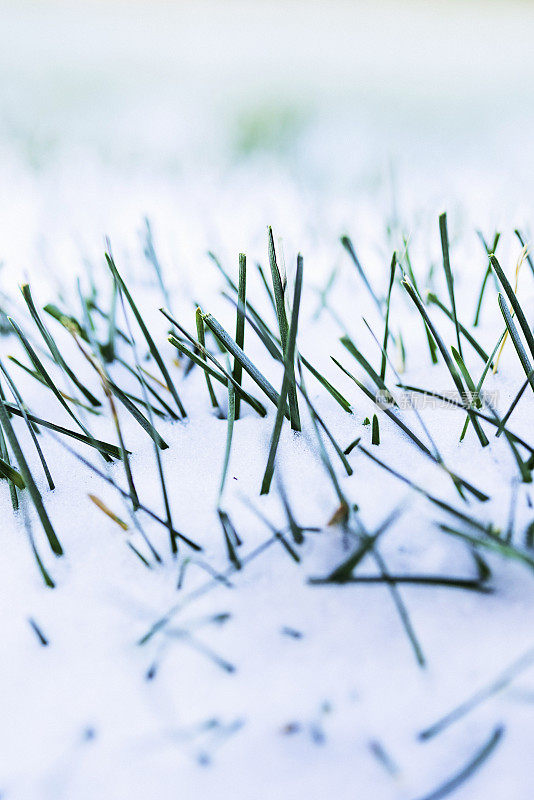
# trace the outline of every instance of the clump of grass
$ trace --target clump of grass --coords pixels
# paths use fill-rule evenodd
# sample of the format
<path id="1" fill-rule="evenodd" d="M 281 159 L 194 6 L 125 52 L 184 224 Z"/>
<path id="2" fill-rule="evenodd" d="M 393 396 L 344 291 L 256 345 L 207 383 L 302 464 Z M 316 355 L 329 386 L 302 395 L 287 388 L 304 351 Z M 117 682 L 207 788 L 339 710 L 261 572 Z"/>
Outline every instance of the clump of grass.
<path id="1" fill-rule="evenodd" d="M 392 362 L 394 346 L 409 366 L 411 354 L 393 320 L 395 285 L 402 285 L 427 339 L 432 362 L 442 357 L 459 396 L 451 403 L 468 415 L 461 439 L 470 423 L 484 448 L 489 442 L 484 428 L 490 426 L 506 438 L 524 481 L 531 480 L 534 448 L 508 428 L 511 414 L 533 379 L 534 340 L 524 309 L 494 255 L 499 236 L 485 249 L 489 261 L 477 305 L 474 328 L 478 322 L 492 272 L 499 288 L 495 300 L 504 317 L 504 330 L 491 354 L 458 316 L 446 214 L 438 219 L 448 301 L 439 300 L 429 272 L 430 292 L 424 296 L 417 285 L 407 245 L 393 253 L 384 298 L 377 296 L 348 236 L 341 241 L 381 319 L 376 334 L 364 320 L 380 351 L 380 365 L 362 351 L 343 323 L 332 298 L 337 266 L 332 270 L 310 322 L 315 323 L 324 310 L 334 318 L 341 331 L 341 345 L 364 376 L 354 374 L 337 359 L 332 361 L 359 389 L 365 401 L 371 400 L 377 410 L 364 419 L 372 447 L 366 448 L 358 436 L 344 451 L 338 442 L 328 410 L 342 408 L 345 421 L 360 425 L 360 411 L 317 368 L 311 335 L 310 360 L 301 355 L 299 333 L 306 307 L 302 256 L 297 257 L 293 292 L 289 292 L 285 269 L 276 250 L 272 229 L 267 229 L 268 270 L 256 265 L 262 296 L 256 301 L 247 279 L 247 258 L 240 253 L 236 280 L 211 256 L 226 283 L 222 294 L 235 308 L 235 335 L 213 314 L 196 307 L 193 337 L 175 316 L 148 220 L 143 232 L 143 248 L 165 306 L 170 343 L 181 358 L 181 378 L 173 378 L 166 351 L 144 318 L 109 250 L 104 257 L 112 280 L 102 298 L 92 285 L 87 296 L 77 284 L 82 315 L 49 302 L 43 309 L 72 334 L 79 355 L 97 373 L 101 388 L 95 392 L 80 379 L 73 356 L 66 357 L 38 309 L 28 284 L 21 288 L 27 309 L 23 323 L 10 311 L 10 326 L 32 365 L 18 364 L 47 389 L 80 430 L 70 430 L 32 411 L 4 366 L 0 362 L 0 477 L 7 481 L 15 510 L 26 495 L 33 503 L 54 554 L 63 553 L 14 426 L 25 424 L 50 490 L 54 485 L 39 439 L 42 429 L 106 486 L 112 486 L 126 508 L 125 519 L 103 501 L 97 489 L 90 496 L 96 513 L 104 514 L 126 534 L 122 539 L 142 569 L 154 569 L 163 560 L 140 524 L 147 518 L 167 531 L 178 574 L 178 601 L 159 617 L 140 640 L 143 645 L 159 633 L 164 647 L 172 640 L 189 644 L 230 675 L 237 667 L 196 636 L 196 627 L 176 622 L 183 609 L 216 587 L 237 588 L 248 565 L 276 545 L 296 566 L 303 563 L 307 532 L 340 534 L 347 551 L 339 564 L 324 577 L 309 578 L 310 585 L 379 587 L 388 592 L 418 666 L 427 664 L 423 648 L 405 601 L 403 587 L 414 586 L 429 591 L 454 590 L 490 593 L 497 583 L 482 555 L 487 551 L 534 568 L 530 527 L 519 544 L 514 519 L 517 494 L 513 494 L 507 528 L 502 531 L 472 510 L 467 502 L 489 500 L 488 495 L 449 468 L 416 407 L 412 408 L 424 433 L 406 423 L 391 386 L 394 374 L 399 388 L 440 396 L 432 391 L 405 386 Z M 187 416 L 177 386 L 194 367 L 202 369 L 211 408 L 220 419 L 226 416 L 226 437 L 215 509 L 227 556 L 224 570 L 178 549 L 179 542 L 198 554 L 203 547 L 176 528 L 171 510 L 178 488 L 164 471 L 163 453 L 179 434 L 162 438 L 153 420 L 174 422 Z M 368 470 L 375 466 L 426 500 L 436 515 L 429 530 L 463 543 L 474 562 L 473 575 L 390 571 L 381 542 L 402 511 L 396 508 L 377 529 L 369 531 L 351 490 L 367 492 Z M 246 530 L 234 524 L 229 477 L 234 441 L 239 436 L 245 404 L 263 419 L 270 405 L 275 409 L 265 470 L 259 494 L 276 490 L 283 515 L 278 526 L 248 497 L 246 503 L 270 534 L 256 548 L 248 549 Z M 293 431 L 311 434 L 310 456 L 319 458 L 333 499 L 331 512 L 317 526 L 301 526 L 288 500 L 278 463 L 278 448 L 285 418 Z M 163 509 L 160 514 L 145 504 L 135 482 L 118 412 L 130 414 L 153 441 Z M 480 400 L 481 387 L 490 369 L 495 366 L 506 335 L 510 336 L 527 379 L 504 416 Z M 414 453 L 427 459 L 455 484 L 464 504 L 459 506 L 414 480 L 410 471 L 393 468 L 384 454 L 393 424 Z M 503 733 L 499 727 L 461 770 L 427 797 L 440 798 L 465 781 L 492 752 Z M 123 463 L 125 487 L 66 443 L 70 440 Z M 90 412 L 95 426 L 112 421 L 119 445 L 97 440 L 84 421 Z M 433 320 L 430 306 L 439 308 L 455 332 L 454 346 L 447 347 Z M 54 586 L 27 525 L 30 543 L 45 583 Z M 449 715 L 454 722 L 489 695 L 486 691 Z M 207 580 L 186 591 L 191 566 L 206 572 Z M 485 365 L 478 381 L 470 363 L 471 348 Z M 267 378 L 270 366 L 282 372 L 279 392 Z M 375 564 L 376 574 L 359 574 L 364 559 Z M 251 357 L 250 339 L 261 342 L 260 357 Z M 311 374 L 318 400 L 308 392 L 304 376 Z M 258 388 L 261 401 L 248 392 L 250 382 Z M 59 388 L 57 376 L 67 382 L 68 395 Z M 8 402 L 3 386 L 10 391 L 15 402 Z M 142 333 L 138 345 L 132 327 Z M 227 409 L 221 386 L 228 398 Z"/>

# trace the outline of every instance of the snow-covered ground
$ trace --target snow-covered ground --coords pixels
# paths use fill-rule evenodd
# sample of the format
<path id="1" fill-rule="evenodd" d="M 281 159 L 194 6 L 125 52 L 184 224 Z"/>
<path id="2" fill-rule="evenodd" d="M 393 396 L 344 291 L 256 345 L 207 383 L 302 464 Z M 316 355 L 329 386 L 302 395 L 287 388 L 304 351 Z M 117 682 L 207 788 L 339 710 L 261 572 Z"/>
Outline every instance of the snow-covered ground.
<path id="1" fill-rule="evenodd" d="M 235 279 L 239 251 L 249 258 L 248 298 L 276 325 L 254 263 L 268 269 L 266 225 L 272 225 L 292 293 L 297 252 L 304 256 L 304 288 L 297 347 L 351 401 L 354 414 L 347 414 L 308 373 L 305 380 L 312 401 L 343 449 L 358 436 L 374 455 L 454 507 L 506 531 L 513 515 L 513 542 L 525 552 L 524 534 L 532 519 L 532 489 L 520 481 L 506 440 L 485 427 L 491 445 L 482 450 L 471 425 L 462 444 L 463 411 L 427 407 L 420 412 L 448 467 L 491 496 L 489 502 L 463 504 L 449 478 L 380 413 L 380 447 L 371 446 L 372 402 L 330 361 L 332 355 L 365 382 L 369 379 L 338 340 L 346 330 L 376 369 L 381 353 L 362 316 L 382 340 L 384 324 L 338 237 L 348 232 L 377 295 L 385 296 L 393 248 L 402 253 L 405 234 L 418 283 L 449 303 L 441 261 L 438 214 L 447 209 L 458 316 L 490 353 L 505 325 L 490 281 L 478 329 L 470 328 L 487 260 L 475 231 L 502 233 L 497 255 L 511 281 L 521 248 L 512 231 L 533 232 L 532 63 L 534 8 L 528 3 L 232 3 L 0 3 L 0 304 L 29 332 L 33 330 L 17 284 L 28 280 L 39 309 L 49 302 L 77 310 L 76 279 L 87 293 L 91 271 L 107 309 L 112 289 L 104 258 L 105 236 L 179 388 L 188 421 L 154 423 L 169 446 L 162 454 L 175 526 L 203 547 L 201 562 L 220 572 L 230 565 L 216 509 L 228 424 L 213 415 L 201 370 L 184 377 L 174 363 L 154 272 L 146 261 L 139 233 L 148 214 L 176 318 L 193 333 L 196 302 L 233 331 L 236 311 L 221 294 L 226 284 L 206 252 L 212 250 Z M 66 800 L 174 798 L 415 800 L 429 796 L 465 767 L 502 724 L 504 732 L 491 756 L 453 795 L 461 800 L 531 800 L 533 785 L 530 768 L 534 666 L 434 738 L 422 742 L 417 735 L 488 684 L 534 646 L 532 570 L 519 562 L 490 555 L 492 594 L 428 586 L 399 586 L 426 663 L 418 666 L 390 590 L 386 585 L 310 585 L 307 578 L 327 576 L 356 544 L 329 522 L 339 504 L 302 400 L 303 433 L 283 428 L 276 468 L 299 523 L 322 529 L 306 534 L 298 565 L 277 541 L 222 585 L 193 563 L 176 589 L 187 546 L 172 560 L 166 530 L 140 511 L 135 516 L 164 560 L 148 570 L 127 545 L 130 540 L 150 561 L 150 555 L 121 496 L 44 432 L 40 440 L 57 487 L 50 492 L 25 427 L 13 421 L 66 555 L 54 560 L 25 492 L 14 516 L 6 482 L 0 486 L 1 533 L 0 788 L 1 800 Z M 340 486 L 370 534 L 398 507 L 401 513 L 377 544 L 390 573 L 476 577 L 476 565 L 464 543 L 437 530 L 452 517 L 354 450 L 347 458 L 355 473 L 349 477 L 329 448 Z M 258 496 L 275 415 L 273 406 L 264 420 L 245 407 L 235 427 L 224 505 L 241 537 L 243 559 L 273 535 L 256 510 L 278 528 L 286 525 L 276 479 L 268 497 Z M 407 356 L 403 382 L 447 392 L 454 386 L 442 362 L 432 367 L 420 316 L 398 284 L 392 294 L 390 329 L 402 335 Z M 152 442 L 133 419 L 121 411 L 121 422 L 141 502 L 164 514 Z M 14 336 L 0 339 L 0 355 L 33 413 L 64 426 L 75 426 L 48 390 L 5 359 L 10 354 L 28 363 Z M 506 342 L 497 375 L 486 378 L 502 416 L 525 379 L 511 341 Z M 50 318 L 47 323 L 77 375 L 98 393 L 98 380 L 66 332 Z M 245 351 L 278 389 L 283 374 L 249 326 Z M 531 398 L 526 392 L 508 423 L 514 432 L 531 442 Z M 534 275 L 524 263 L 517 293 L 530 320 L 534 314 Z M 56 589 L 44 588 L 28 542 L 28 519 Z M 117 434 L 109 417 L 83 417 L 97 437 L 115 443 Z M 455 345 L 455 328 L 435 306 L 428 310 L 448 345 Z M 77 450 L 125 486 L 122 464 L 109 466 L 81 445 Z M 89 501 L 91 492 L 129 524 L 126 533 Z M 478 380 L 484 362 L 464 343 L 467 367 Z M 430 440 L 412 410 L 400 414 L 427 446 Z M 143 645 L 138 640 L 171 609 L 168 623 Z M 120 386 L 139 392 L 134 379 L 113 365 Z M 336 267 L 336 277 L 322 311 L 319 297 Z M 43 648 L 28 621 L 31 617 L 50 642 Z M 377 574 L 369 556 L 357 574 Z"/>

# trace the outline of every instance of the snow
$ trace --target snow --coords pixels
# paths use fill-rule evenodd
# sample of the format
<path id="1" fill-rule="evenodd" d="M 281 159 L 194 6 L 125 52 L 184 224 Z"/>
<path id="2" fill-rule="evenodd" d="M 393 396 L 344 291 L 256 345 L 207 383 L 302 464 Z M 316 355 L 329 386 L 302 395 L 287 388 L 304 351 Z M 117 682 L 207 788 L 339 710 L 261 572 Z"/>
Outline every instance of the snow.
<path id="1" fill-rule="evenodd" d="M 415 273 L 424 287 L 431 262 L 441 297 L 447 297 L 440 265 L 438 214 L 447 208 L 459 319 L 470 324 L 486 262 L 475 231 L 503 231 L 498 257 L 510 277 L 520 252 L 513 226 L 530 230 L 532 189 L 529 49 L 534 22 L 531 7 L 517 4 L 443 6 L 339 3 L 314 3 L 305 19 L 301 4 L 151 4 L 3 4 L 2 46 L 0 100 L 0 289 L 15 300 L 9 313 L 28 324 L 17 282 L 29 280 L 39 308 L 63 294 L 65 307 L 76 307 L 76 277 L 88 289 L 88 259 L 106 303 L 110 285 L 103 260 L 104 236 L 109 235 L 116 260 L 169 365 L 173 357 L 154 274 L 144 259 L 139 236 L 145 214 L 150 217 L 177 319 L 194 332 L 194 302 L 233 329 L 235 309 L 220 295 L 224 283 L 205 252 L 211 249 L 234 276 L 239 252 L 248 253 L 250 299 L 268 315 L 269 306 L 253 264 L 267 264 L 266 224 L 272 224 L 292 284 L 297 252 L 303 252 L 305 279 L 298 347 L 354 405 L 354 415 L 345 414 L 310 375 L 305 378 L 312 401 L 343 448 L 360 434 L 376 456 L 457 508 L 462 504 L 450 480 L 381 415 L 381 446 L 373 449 L 364 420 L 375 408 L 329 359 L 333 355 L 362 378 L 356 363 L 337 341 L 343 332 L 326 309 L 315 319 L 319 295 L 335 266 L 339 271 L 328 300 L 357 344 L 375 366 L 381 355 L 361 316 L 382 336 L 382 323 L 338 239 L 348 231 L 377 293 L 385 292 L 392 247 L 384 228 L 398 215 L 409 242 Z M 214 800 L 360 798 L 414 800 L 425 796 L 462 768 L 502 722 L 506 732 L 494 754 L 454 795 L 465 800 L 531 797 L 532 669 L 437 737 L 422 744 L 416 734 L 486 685 L 532 646 L 534 587 L 527 567 L 491 556 L 493 594 L 410 586 L 400 589 L 428 664 L 419 668 L 387 586 L 311 586 L 307 578 L 324 576 L 347 555 L 341 532 L 327 524 L 338 506 L 305 411 L 302 435 L 283 428 L 276 467 L 299 523 L 322 528 L 306 535 L 299 565 L 275 542 L 225 585 L 195 596 L 210 576 L 191 563 L 177 592 L 180 563 L 170 559 L 166 530 L 138 511 L 138 519 L 165 562 L 148 570 L 126 545 L 127 538 L 149 556 L 121 497 L 44 432 L 40 440 L 58 488 L 50 493 L 23 424 L 13 421 L 67 555 L 54 561 L 30 505 L 13 515 L 7 486 L 0 487 L 2 608 L 0 795 L 7 800 L 70 800 L 210 797 Z M 216 510 L 227 423 L 214 417 L 199 369 L 185 379 L 172 367 L 189 419 L 155 424 L 170 448 L 162 453 L 176 527 L 203 547 L 202 560 L 221 572 L 229 566 Z M 435 523 L 451 519 L 356 451 L 348 457 L 355 473 L 348 478 L 332 454 L 340 484 L 370 533 L 399 505 L 403 513 L 379 541 L 390 572 L 474 576 L 473 560 L 460 542 L 439 532 Z M 464 507 L 479 519 L 505 528 L 516 489 L 515 531 L 519 544 L 532 517 L 529 485 L 517 483 L 517 470 L 503 437 L 482 451 L 471 427 L 463 443 L 458 442 L 464 416 L 459 410 L 426 408 L 420 411 L 448 466 L 492 496 L 488 503 Z M 224 506 L 242 538 L 245 557 L 272 535 L 250 503 L 277 526 L 286 524 L 275 483 L 269 497 L 258 497 L 275 413 L 262 421 L 246 406 L 235 430 Z M 442 364 L 432 367 L 419 316 L 395 286 L 390 325 L 402 332 L 407 354 L 406 383 L 449 392 L 452 381 Z M 152 442 L 133 420 L 120 414 L 142 503 L 164 513 Z M 279 106 L 298 109 L 280 150 L 270 143 L 249 155 L 238 151 L 236 130 Z M 503 414 L 525 378 L 509 340 L 497 374 L 486 379 Z M 12 364 L 8 366 L 31 410 L 60 424 L 72 424 L 49 393 Z M 504 327 L 493 287 L 489 287 L 477 336 L 489 352 Z M 66 333 L 51 318 L 48 323 L 69 362 L 95 391 L 99 385 Z M 282 382 L 280 370 L 248 327 L 245 350 L 276 387 Z M 57 588 L 44 588 L 27 541 L 25 514 Z M 513 431 L 531 440 L 530 398 L 526 393 L 509 422 Z M 521 303 L 532 313 L 534 281 L 526 264 L 518 280 Z M 92 492 L 131 526 L 126 534 L 87 499 Z M 79 452 L 125 486 L 121 463 L 107 468 L 92 450 L 78 446 Z M 99 438 L 116 441 L 110 420 L 86 416 Z M 188 631 L 236 669 L 225 671 L 188 639 Z M 399 769 L 393 777 L 371 751 L 378 741 Z M 438 309 L 429 310 L 449 346 L 455 331 Z M 171 608 L 170 624 L 142 646 L 138 641 Z M 24 356 L 12 337 L 0 341 L 0 355 Z M 483 362 L 466 346 L 467 367 L 478 377 Z M 35 620 L 51 644 L 41 648 L 27 618 Z M 412 411 L 402 416 L 427 441 Z M 225 622 L 199 624 L 216 614 L 230 614 Z M 369 558 L 360 572 L 375 574 Z"/>

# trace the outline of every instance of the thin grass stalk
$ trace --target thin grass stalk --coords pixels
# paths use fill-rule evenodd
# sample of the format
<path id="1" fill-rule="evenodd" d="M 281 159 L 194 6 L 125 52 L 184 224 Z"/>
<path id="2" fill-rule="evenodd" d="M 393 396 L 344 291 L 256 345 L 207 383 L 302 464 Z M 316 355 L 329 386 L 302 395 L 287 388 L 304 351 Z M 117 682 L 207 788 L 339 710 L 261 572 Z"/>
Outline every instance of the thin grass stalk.
<path id="1" fill-rule="evenodd" d="M 120 275 L 111 254 L 105 253 L 107 263 L 113 275 L 129 304 L 146 341 L 152 356 L 156 362 L 168 388 L 177 406 L 179 412 L 182 417 L 187 417 L 186 413 L 176 389 L 166 366 L 143 319 L 124 281 Z"/>
<path id="2" fill-rule="evenodd" d="M 243 254 L 239 254 L 238 303 L 236 321 L 236 331 L 235 340 L 237 345 L 244 351 L 245 320 L 246 300 L 246 256 Z M 233 376 L 236 383 L 241 386 L 243 369 L 241 363 L 234 357 Z M 240 396 L 232 392 L 235 405 L 235 419 L 239 419 L 240 415 L 240 404 L 241 400 Z"/>
<path id="3" fill-rule="evenodd" d="M 63 550 L 51 522 L 45 509 L 41 495 L 34 480 L 11 423 L 5 405 L 4 401 L 0 398 L 0 422 L 7 440 L 18 464 L 21 475 L 27 488 L 53 553 L 58 556 L 63 555 Z"/>
<path id="4" fill-rule="evenodd" d="M 303 273 L 303 260 L 300 253 L 297 258 L 297 266 L 291 320 L 285 353 L 285 366 L 279 402 L 273 430 L 267 463 L 262 483 L 260 494 L 268 494 L 274 472 L 275 460 L 283 422 L 286 402 L 290 386 L 294 383 L 294 365 L 299 312 L 301 296 Z"/>
<path id="5" fill-rule="evenodd" d="M 272 230 L 269 226 L 268 231 L 268 246 L 269 258 L 275 303 L 280 333 L 283 354 L 285 360 L 287 353 L 289 328 L 285 305 L 285 287 L 282 283 L 280 272 L 277 261 Z M 288 401 L 291 425 L 294 430 L 300 431 L 301 428 L 294 374 L 288 390 Z"/>

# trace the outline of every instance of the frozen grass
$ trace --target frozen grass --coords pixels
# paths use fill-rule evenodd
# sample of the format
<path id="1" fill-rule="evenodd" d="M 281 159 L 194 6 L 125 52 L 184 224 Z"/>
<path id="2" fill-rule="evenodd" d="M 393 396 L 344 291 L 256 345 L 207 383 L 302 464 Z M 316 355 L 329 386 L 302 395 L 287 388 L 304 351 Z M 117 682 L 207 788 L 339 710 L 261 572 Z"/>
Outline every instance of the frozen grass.
<path id="1" fill-rule="evenodd" d="M 0 106 L 0 386 L 0 479 L 2 611 L 0 794 L 5 800 L 122 798 L 353 799 L 399 800 L 531 798 L 534 560 L 532 407 L 534 268 L 532 259 L 531 46 L 534 16 L 526 3 L 316 3 L 204 2 L 172 4 L 2 4 Z"/>
<path id="2" fill-rule="evenodd" d="M 519 280 L 513 286 L 491 248 L 478 248 L 478 271 L 484 278 L 484 297 L 473 297 L 477 327 L 459 321 L 469 318 L 462 279 L 457 283 L 446 218 L 439 219 L 443 280 L 421 267 L 416 278 L 403 230 L 389 230 L 390 264 L 370 278 L 348 235 L 338 241 L 338 265 L 318 294 L 300 254 L 288 267 L 269 227 L 264 247 L 271 267 L 251 270 L 242 254 L 233 266 L 214 256 L 191 304 L 168 281 L 148 222 L 139 248 L 146 261 L 132 281 L 108 244 L 99 267 L 62 278 L 57 297 L 42 298 L 25 283 L 20 297 L 4 292 L 0 413 L 4 518 L 10 502 L 19 545 L 4 539 L 4 582 L 8 599 L 17 575 L 26 589 L 20 597 L 37 647 L 27 671 L 33 681 L 45 652 L 56 653 L 54 670 L 67 671 L 71 646 L 88 668 L 94 657 L 104 670 L 111 653 L 99 640 L 104 628 L 79 605 L 91 597 L 102 615 L 118 604 L 128 619 L 112 622 L 121 655 L 113 680 L 128 676 L 136 705 L 141 696 L 152 708 L 131 738 L 120 699 L 113 720 L 101 703 L 111 689 L 104 675 L 97 681 L 104 698 L 86 698 L 72 715 L 52 690 L 60 730 L 58 743 L 44 747 L 43 767 L 18 755 L 4 776 L 6 796 L 22 797 L 46 784 L 55 795 L 84 797 L 82 755 L 113 735 L 117 762 L 110 761 L 104 787 L 143 798 L 150 785 L 164 787 L 165 775 L 187 780 L 187 797 L 202 786 L 214 797 L 228 796 L 232 770 L 244 770 L 233 795 L 247 798 L 264 757 L 277 771 L 276 796 L 295 797 L 289 763 L 299 759 L 308 796 L 319 797 L 333 768 L 333 796 L 347 797 L 372 785 L 378 797 L 445 797 L 463 785 L 466 797 L 475 797 L 496 778 L 490 767 L 515 731 L 529 731 L 522 710 L 530 694 L 511 702 L 511 687 L 531 665 L 530 612 L 518 618 L 514 608 L 528 609 L 534 563 L 530 492 L 534 455 L 528 424 L 534 343 Z M 452 679 L 473 652 L 465 640 L 476 630 L 481 654 L 506 632 L 511 642 L 459 684 Z M 70 735 L 76 771 L 50 766 Z M 132 749 L 140 755 L 127 781 L 120 766 Z M 157 712 L 171 681 L 174 711 Z M 429 762 L 424 742 L 436 738 L 436 747 L 445 740 Z M 87 692 L 75 666 L 72 690 Z M 359 776 L 352 776 L 347 747 L 353 748 Z M 67 596 L 71 602 L 70 622 L 60 622 Z M 469 697 L 481 675 L 489 683 Z M 369 726 L 360 718 L 364 706 L 374 720 Z M 495 704 L 499 693 L 508 694 L 508 703 Z M 364 312 L 363 327 L 353 317 Z"/>

